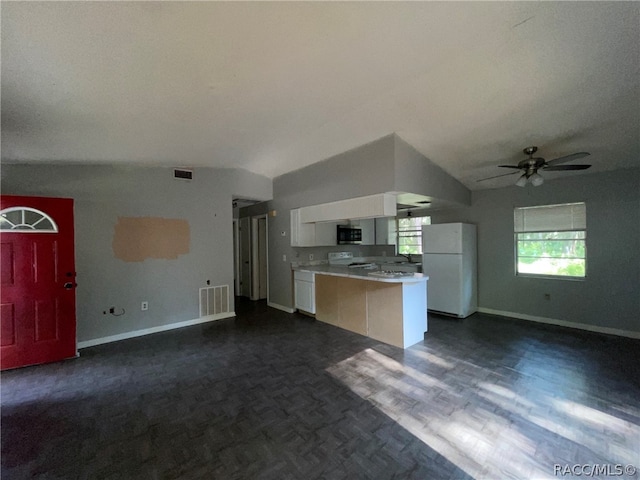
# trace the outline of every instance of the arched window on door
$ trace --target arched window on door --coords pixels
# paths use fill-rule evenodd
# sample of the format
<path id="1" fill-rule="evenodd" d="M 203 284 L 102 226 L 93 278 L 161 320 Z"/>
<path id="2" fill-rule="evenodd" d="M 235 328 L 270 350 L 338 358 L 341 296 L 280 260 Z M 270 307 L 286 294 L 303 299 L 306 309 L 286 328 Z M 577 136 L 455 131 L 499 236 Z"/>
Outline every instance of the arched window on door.
<path id="1" fill-rule="evenodd" d="M 10 232 L 23 233 L 58 233 L 58 228 L 55 222 L 50 216 L 43 212 L 29 207 L 11 207 L 0 211 L 0 231 L 6 233 Z"/>

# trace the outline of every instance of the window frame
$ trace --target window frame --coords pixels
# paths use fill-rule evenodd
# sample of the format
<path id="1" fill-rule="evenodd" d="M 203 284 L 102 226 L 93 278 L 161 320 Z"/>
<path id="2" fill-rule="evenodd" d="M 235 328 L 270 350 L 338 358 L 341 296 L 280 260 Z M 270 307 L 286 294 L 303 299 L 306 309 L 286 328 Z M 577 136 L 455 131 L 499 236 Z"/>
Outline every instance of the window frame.
<path id="1" fill-rule="evenodd" d="M 588 275 L 588 264 L 587 260 L 588 250 L 588 240 L 586 218 L 586 202 L 569 202 L 565 203 L 544 205 L 537 205 L 521 207 L 514 207 L 514 222 L 513 233 L 514 237 L 513 241 L 514 255 L 514 274 L 516 277 L 558 279 L 572 281 L 584 281 Z M 583 238 L 574 240 L 581 240 L 584 244 L 584 276 L 543 273 L 519 272 L 519 240 L 518 234 L 537 233 L 560 233 L 562 232 L 583 232 Z M 554 207 L 569 207 L 575 205 L 583 205 L 584 213 L 584 228 L 566 228 L 555 230 L 529 230 L 517 231 L 516 216 L 518 210 L 551 208 Z M 560 259 L 563 257 L 534 257 L 537 258 L 555 258 Z M 572 241 L 572 239 L 560 239 L 555 241 Z M 576 220 L 572 215 L 572 222 Z"/>
<path id="2" fill-rule="evenodd" d="M 59 229 L 57 224 L 51 216 L 40 210 L 31 207 L 23 206 L 12 206 L 4 209 L 0 211 L 0 216 L 2 219 L 2 225 L 10 224 L 13 228 L 0 228 L 0 232 L 6 233 L 53 234 L 59 233 Z M 20 212 L 21 222 L 17 224 L 15 224 L 5 216 L 16 212 Z M 34 223 L 27 223 L 26 216 L 27 212 L 40 216 Z M 44 221 L 49 222 L 51 228 L 34 228 L 40 223 Z M 29 228 L 16 228 L 18 227 L 31 227 Z"/>
<path id="3" fill-rule="evenodd" d="M 423 215 L 417 216 L 396 217 L 396 230 L 397 252 L 400 255 L 422 255 L 422 226 L 431 224 L 431 215 Z M 400 221 L 408 218 L 411 219 L 428 219 L 426 223 L 421 223 L 419 229 L 406 230 L 402 230 L 402 232 L 415 232 L 418 234 L 412 235 L 406 235 L 403 237 L 414 237 L 419 238 L 419 244 L 417 245 L 420 253 L 402 253 L 400 250 L 401 246 L 400 242 L 401 234 Z"/>

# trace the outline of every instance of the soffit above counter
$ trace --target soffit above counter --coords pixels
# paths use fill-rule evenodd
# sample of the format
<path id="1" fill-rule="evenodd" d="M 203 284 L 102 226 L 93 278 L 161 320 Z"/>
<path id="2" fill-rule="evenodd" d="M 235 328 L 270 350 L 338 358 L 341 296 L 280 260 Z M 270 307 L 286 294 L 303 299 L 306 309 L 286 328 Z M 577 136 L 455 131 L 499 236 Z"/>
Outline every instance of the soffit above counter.
<path id="1" fill-rule="evenodd" d="M 347 219 L 352 219 L 354 220 L 379 217 L 391 217 L 396 216 L 397 212 L 395 195 L 388 193 L 379 194 L 349 199 L 303 207 L 299 208 L 300 221 L 303 223 L 314 223 L 336 221 Z"/>
<path id="2" fill-rule="evenodd" d="M 407 212 L 427 209 L 456 208 L 464 205 L 453 202 L 431 197 L 403 192 L 387 192 L 379 194 L 365 196 L 308 206 L 299 208 L 299 222 L 304 223 L 316 223 L 366 219 L 371 218 L 405 216 Z"/>

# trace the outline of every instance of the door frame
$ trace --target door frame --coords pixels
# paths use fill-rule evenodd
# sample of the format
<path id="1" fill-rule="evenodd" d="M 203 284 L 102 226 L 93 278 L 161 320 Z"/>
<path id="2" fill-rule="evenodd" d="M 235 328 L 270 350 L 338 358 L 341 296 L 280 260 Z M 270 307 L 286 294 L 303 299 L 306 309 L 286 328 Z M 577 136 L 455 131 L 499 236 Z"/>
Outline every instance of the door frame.
<path id="1" fill-rule="evenodd" d="M 260 278 L 259 274 L 260 268 L 260 263 L 264 261 L 264 267 L 266 271 L 266 298 L 268 301 L 269 295 L 269 276 L 268 253 L 268 216 L 266 213 L 261 215 L 251 216 L 251 227 L 251 259 L 250 263 L 251 293 L 251 300 L 260 300 Z M 264 242 L 265 240 L 265 254 L 263 259 L 259 255 L 258 221 L 263 218 L 265 222 Z"/>
<path id="2" fill-rule="evenodd" d="M 240 235 L 239 226 L 239 219 L 235 218 L 233 220 L 233 236 L 234 268 L 234 292 L 235 296 L 239 296 L 240 294 L 241 264 L 240 240 L 239 235 Z"/>
<path id="3" fill-rule="evenodd" d="M 20 229 L 20 231 L 2 230 L 2 240 L 13 235 L 27 235 L 22 238 L 21 255 L 30 253 L 35 256 L 36 242 L 51 235 L 54 248 L 53 253 L 45 254 L 38 253 L 37 258 L 53 258 L 53 278 L 43 275 L 44 284 L 38 284 L 35 260 L 32 259 L 27 268 L 33 268 L 34 274 L 25 276 L 16 274 L 15 278 L 22 277 L 25 281 L 10 283 L 16 288 L 28 288 L 30 293 L 39 292 L 46 296 L 21 295 L 22 302 L 34 302 L 50 299 L 56 308 L 53 314 L 56 319 L 61 319 L 62 324 L 56 323 L 56 334 L 51 338 L 38 340 L 36 335 L 33 343 L 16 341 L 17 351 L 3 351 L 2 369 L 7 369 L 39 364 L 55 362 L 78 356 L 77 325 L 77 311 L 75 245 L 75 215 L 74 200 L 70 198 L 17 195 L 1 195 L 0 209 L 22 208 L 41 214 L 53 224 L 53 229 L 34 230 Z M 38 310 L 37 306 L 35 311 L 20 307 L 17 321 L 28 330 L 37 331 Z M 31 235 L 34 241 L 23 251 L 24 243 Z M 9 293 L 5 299 L 3 291 L 3 301 L 13 301 L 14 293 Z M 23 225 L 30 225 L 25 219 L 24 212 L 22 218 Z M 43 220 L 42 218 L 33 224 L 32 229 Z M 58 294 L 59 289 L 64 289 L 63 297 Z M 61 304 L 64 311 L 56 309 Z M 21 244 L 7 241 L 13 245 Z M 53 286 L 54 290 L 48 290 Z"/>
<path id="4" fill-rule="evenodd" d="M 239 250 L 240 268 L 239 272 L 240 278 L 240 284 L 239 295 L 252 298 L 251 285 L 251 221 L 250 217 L 242 217 L 238 219 L 239 235 Z M 245 276 L 245 267 L 247 271 Z"/>

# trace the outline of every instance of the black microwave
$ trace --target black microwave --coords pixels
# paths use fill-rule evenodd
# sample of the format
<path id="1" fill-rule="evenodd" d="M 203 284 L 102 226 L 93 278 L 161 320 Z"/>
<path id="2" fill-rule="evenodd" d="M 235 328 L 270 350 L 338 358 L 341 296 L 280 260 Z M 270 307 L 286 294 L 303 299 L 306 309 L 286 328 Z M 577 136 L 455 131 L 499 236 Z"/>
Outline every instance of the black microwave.
<path id="1" fill-rule="evenodd" d="M 350 226 L 346 225 L 337 225 L 337 244 L 360 244 L 362 240 L 362 228 Z"/>

